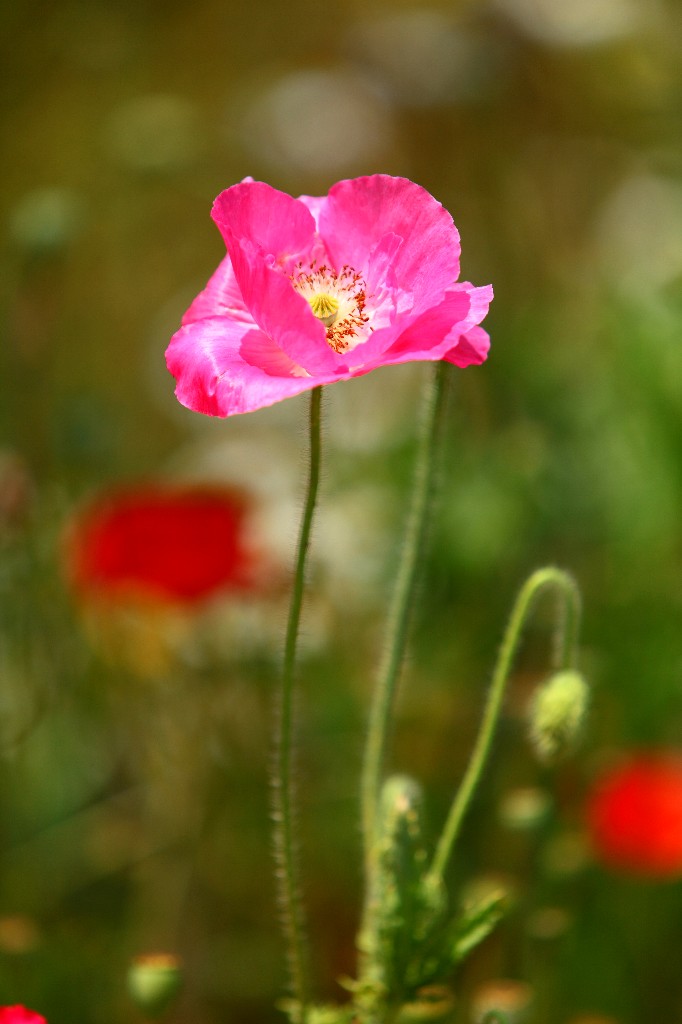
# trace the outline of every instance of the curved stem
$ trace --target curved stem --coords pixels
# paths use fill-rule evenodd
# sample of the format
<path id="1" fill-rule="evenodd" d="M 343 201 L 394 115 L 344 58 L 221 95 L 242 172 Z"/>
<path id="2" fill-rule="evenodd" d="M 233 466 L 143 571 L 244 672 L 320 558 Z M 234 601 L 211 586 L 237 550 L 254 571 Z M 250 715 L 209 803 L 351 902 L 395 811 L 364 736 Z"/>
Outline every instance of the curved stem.
<path id="1" fill-rule="evenodd" d="M 441 879 L 460 830 L 462 822 L 480 778 L 490 750 L 500 712 L 507 682 L 521 639 L 522 631 L 535 600 L 540 592 L 552 587 L 563 601 L 555 635 L 554 664 L 555 669 L 575 667 L 580 612 L 580 597 L 576 583 L 570 575 L 558 568 L 546 567 L 532 574 L 521 589 L 515 603 L 504 635 L 477 739 L 464 776 L 454 799 L 428 875 L 434 882 Z"/>
<path id="2" fill-rule="evenodd" d="M 291 990 L 297 1006 L 296 1019 L 303 1024 L 310 995 L 308 955 L 304 912 L 300 893 L 297 854 L 294 836 L 294 789 L 292 771 L 293 703 L 298 635 L 304 591 L 306 562 L 319 481 L 321 448 L 321 387 L 317 386 L 311 392 L 309 427 L 310 433 L 310 456 L 308 485 L 298 543 L 290 607 L 286 631 L 281 689 L 278 710 L 278 723 L 273 780 L 274 848 L 284 933 L 287 941 Z"/>
<path id="3" fill-rule="evenodd" d="M 380 792 L 387 739 L 397 683 L 405 652 L 411 608 L 424 536 L 436 462 L 437 441 L 444 402 L 444 387 L 447 363 L 437 362 L 425 396 L 411 503 L 399 566 L 387 622 L 386 639 L 375 688 L 365 749 L 361 787 L 362 820 L 366 867 L 369 891 Z"/>

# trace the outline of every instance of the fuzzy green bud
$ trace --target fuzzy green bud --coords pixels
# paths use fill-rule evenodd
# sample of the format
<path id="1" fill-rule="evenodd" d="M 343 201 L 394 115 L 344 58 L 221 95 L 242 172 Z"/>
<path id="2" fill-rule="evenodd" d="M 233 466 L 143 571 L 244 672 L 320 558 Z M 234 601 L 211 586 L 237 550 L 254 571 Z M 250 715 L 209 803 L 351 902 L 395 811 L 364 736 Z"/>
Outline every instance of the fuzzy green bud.
<path id="1" fill-rule="evenodd" d="M 135 958 L 129 967 L 127 979 L 128 992 L 135 1005 L 149 1017 L 160 1016 L 171 1005 L 178 993 L 182 982 L 182 976 L 180 959 L 172 954 L 159 953 L 142 955 Z"/>
<path id="2" fill-rule="evenodd" d="M 556 673 L 535 691 L 530 703 L 529 726 L 530 739 L 539 758 L 544 761 L 550 761 L 572 749 L 581 731 L 589 702 L 589 688 L 583 676 L 574 670 L 566 670 Z"/>

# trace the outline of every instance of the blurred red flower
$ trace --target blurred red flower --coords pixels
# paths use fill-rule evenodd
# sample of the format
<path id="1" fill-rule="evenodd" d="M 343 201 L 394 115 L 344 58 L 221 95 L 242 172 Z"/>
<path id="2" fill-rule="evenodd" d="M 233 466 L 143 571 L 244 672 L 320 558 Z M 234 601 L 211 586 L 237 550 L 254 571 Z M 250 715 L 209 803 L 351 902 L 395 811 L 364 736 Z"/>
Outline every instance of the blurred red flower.
<path id="1" fill-rule="evenodd" d="M 588 809 L 588 823 L 595 852 L 605 864 L 629 873 L 658 878 L 682 877 L 682 753 L 658 751 L 635 754 L 605 774 L 598 782 L 590 798 Z"/>
<path id="2" fill-rule="evenodd" d="M 257 588 L 263 578 L 264 560 L 248 538 L 249 502 L 242 494 L 218 489 L 142 485 L 138 487 L 108 493 L 94 501 L 75 517 L 68 534 L 66 548 L 67 572 L 76 591 L 82 597 L 100 599 L 151 599 L 173 604 L 192 605 L 223 591 L 243 592 Z"/>
<path id="3" fill-rule="evenodd" d="M 0 1007 L 0 1024 L 46 1024 L 45 1018 L 39 1014 L 21 1005 Z"/>

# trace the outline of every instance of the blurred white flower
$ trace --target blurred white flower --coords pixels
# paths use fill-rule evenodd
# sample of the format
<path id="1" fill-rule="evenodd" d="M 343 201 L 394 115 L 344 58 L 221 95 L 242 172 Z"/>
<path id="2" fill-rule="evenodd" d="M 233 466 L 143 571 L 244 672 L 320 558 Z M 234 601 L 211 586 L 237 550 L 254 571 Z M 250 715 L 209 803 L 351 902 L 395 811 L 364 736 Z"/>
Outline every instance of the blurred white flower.
<path id="1" fill-rule="evenodd" d="M 606 203 L 596 226 L 595 238 L 597 254 L 604 271 L 624 294 L 646 296 L 678 280 L 682 274 L 682 182 L 643 173 L 626 179 Z"/>
<path id="2" fill-rule="evenodd" d="M 242 143 L 255 157 L 276 167 L 311 174 L 348 174 L 364 170 L 368 163 L 381 160 L 393 143 L 393 126 L 390 112 L 378 94 L 356 75 L 343 70 L 302 70 L 283 75 L 245 102 L 240 97 L 238 119 Z"/>
<path id="3" fill-rule="evenodd" d="M 504 793 L 499 805 L 498 812 L 501 822 L 507 827 L 516 831 L 528 831 L 534 829 L 545 822 L 551 810 L 551 801 L 547 792 L 537 787 L 526 787 L 515 787 Z"/>
<path id="4" fill-rule="evenodd" d="M 265 422 L 258 424 L 250 417 L 242 430 L 237 422 L 227 435 L 194 440 L 181 450 L 167 467 L 171 475 L 185 480 L 220 483 L 243 489 L 255 498 L 245 540 L 264 549 L 274 561 L 289 569 L 292 565 L 301 512 L 304 478 L 300 431 L 293 424 L 284 432 L 277 423 Z M 391 536 L 386 527 L 388 497 L 381 488 L 368 483 L 363 479 L 350 481 L 341 489 L 322 495 L 317 509 L 311 555 L 312 572 L 318 576 L 322 592 L 335 607 L 346 608 L 350 602 L 357 606 L 374 600 L 377 586 L 382 582 Z"/>
<path id="5" fill-rule="evenodd" d="M 582 47 L 603 44 L 635 32 L 641 27 L 644 12 L 637 0 L 493 0 L 494 7 L 509 17 L 524 33 L 541 42 L 560 47 Z"/>
<path id="6" fill-rule="evenodd" d="M 499 62 L 500 51 L 485 37 L 454 25 L 451 19 L 435 9 L 416 8 L 377 15 L 359 21 L 352 26 L 347 46 L 348 52 L 394 102 L 407 107 L 421 107 L 475 98 L 486 84 L 492 80 L 494 70 Z"/>
<path id="7" fill-rule="evenodd" d="M 71 240 L 79 235 L 84 225 L 86 217 L 85 203 L 77 193 L 70 189 L 58 187 L 47 187 L 27 192 L 10 212 L 9 219 L 9 229 L 14 242 L 26 250 L 35 253 L 54 253 L 65 247 Z"/>

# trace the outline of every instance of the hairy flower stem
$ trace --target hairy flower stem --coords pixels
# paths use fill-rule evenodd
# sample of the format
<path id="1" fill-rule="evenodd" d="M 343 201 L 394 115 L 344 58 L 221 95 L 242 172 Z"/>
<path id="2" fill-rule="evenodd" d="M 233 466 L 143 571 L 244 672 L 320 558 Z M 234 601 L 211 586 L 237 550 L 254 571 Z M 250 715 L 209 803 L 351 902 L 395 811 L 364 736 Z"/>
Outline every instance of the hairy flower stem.
<path id="1" fill-rule="evenodd" d="M 435 364 L 434 373 L 425 395 L 411 504 L 407 520 L 405 537 L 387 621 L 386 639 L 374 693 L 364 757 L 361 786 L 361 803 L 366 875 L 367 897 L 371 897 L 375 855 L 378 811 L 386 747 L 396 688 L 407 644 L 410 616 L 427 522 L 437 456 L 438 441 L 444 404 L 445 381 L 448 365 L 441 361 Z"/>
<path id="2" fill-rule="evenodd" d="M 454 799 L 428 874 L 434 884 L 441 880 L 460 830 L 466 812 L 479 781 L 489 754 L 500 713 L 505 689 L 521 639 L 523 629 L 538 595 L 546 589 L 554 590 L 561 602 L 555 631 L 553 659 L 555 669 L 570 669 L 575 667 L 580 611 L 580 596 L 576 583 L 570 575 L 558 568 L 546 567 L 534 572 L 523 585 L 518 595 L 504 634 L 480 728 L 466 771 Z"/>
<path id="3" fill-rule="evenodd" d="M 298 635 L 304 591 L 306 563 L 319 482 L 321 450 L 321 387 L 317 386 L 311 392 L 309 425 L 310 453 L 308 484 L 298 542 L 290 607 L 286 630 L 281 689 L 279 699 L 273 787 L 274 848 L 284 933 L 287 944 L 291 992 L 296 1004 L 296 1021 L 304 1024 L 310 996 L 309 972 L 305 920 L 299 885 L 299 872 L 294 832 L 295 817 L 294 802 L 295 797 L 292 771 L 293 703 Z"/>

